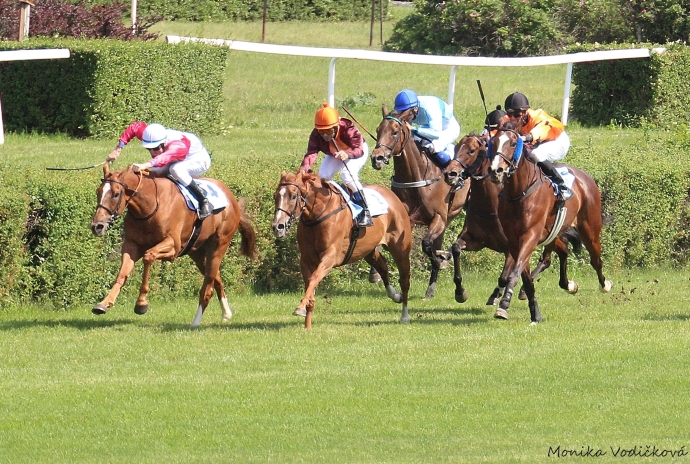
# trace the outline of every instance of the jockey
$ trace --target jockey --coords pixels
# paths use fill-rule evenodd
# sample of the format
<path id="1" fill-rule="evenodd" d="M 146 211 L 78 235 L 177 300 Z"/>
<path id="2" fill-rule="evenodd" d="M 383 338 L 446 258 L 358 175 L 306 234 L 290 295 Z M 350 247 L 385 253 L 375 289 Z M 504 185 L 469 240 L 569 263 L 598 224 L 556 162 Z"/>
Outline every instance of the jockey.
<path id="1" fill-rule="evenodd" d="M 339 172 L 344 185 L 352 192 L 352 200 L 364 209 L 357 219 L 357 227 L 368 227 L 374 225 L 362 191 L 362 185 L 359 179 L 359 172 L 368 159 L 368 146 L 359 131 L 349 119 L 341 118 L 335 108 L 330 107 L 326 102 L 322 106 L 315 114 L 315 127 L 311 132 L 306 153 L 299 168 L 300 171 L 307 172 L 316 160 L 319 152 L 325 153 L 325 157 L 319 169 L 319 176 L 330 180 Z"/>
<path id="2" fill-rule="evenodd" d="M 416 140 L 420 140 L 429 157 L 441 168 L 445 168 L 454 155 L 454 143 L 459 136 L 461 128 L 453 113 L 452 108 L 441 99 L 435 96 L 418 96 L 413 90 L 405 89 L 398 93 L 395 99 L 394 110 L 399 113 L 412 109 L 414 117 L 409 121 L 414 125 L 412 130 Z"/>
<path id="3" fill-rule="evenodd" d="M 497 105 L 496 109 L 488 114 L 485 119 L 485 128 L 481 135 L 487 135 L 490 137 L 494 137 L 498 129 L 506 122 L 508 122 L 507 113 L 501 109 L 501 105 Z"/>
<path id="4" fill-rule="evenodd" d="M 146 163 L 132 164 L 133 172 L 149 171 L 162 176 L 170 175 L 176 179 L 189 190 L 199 203 L 198 218 L 203 220 L 213 212 L 210 204 L 199 184 L 193 180 L 192 176 L 200 176 L 210 168 L 211 162 L 210 155 L 198 137 L 191 133 L 168 129 L 158 123 L 148 124 L 141 122 L 134 122 L 123 132 L 115 150 L 108 155 L 106 161 L 111 162 L 119 157 L 124 146 L 135 137 L 142 141 L 143 147 L 149 150 L 152 159 Z"/>
<path id="5" fill-rule="evenodd" d="M 565 200 L 568 189 L 560 175 L 553 166 L 552 162 L 561 160 L 565 157 L 570 147 L 570 140 L 562 123 L 557 119 L 551 116 L 541 109 L 531 109 L 526 96 L 518 92 L 510 94 L 506 99 L 504 106 L 510 121 L 518 123 L 523 140 L 532 146 L 531 157 L 548 177 L 558 186 L 558 204 L 562 204 Z"/>

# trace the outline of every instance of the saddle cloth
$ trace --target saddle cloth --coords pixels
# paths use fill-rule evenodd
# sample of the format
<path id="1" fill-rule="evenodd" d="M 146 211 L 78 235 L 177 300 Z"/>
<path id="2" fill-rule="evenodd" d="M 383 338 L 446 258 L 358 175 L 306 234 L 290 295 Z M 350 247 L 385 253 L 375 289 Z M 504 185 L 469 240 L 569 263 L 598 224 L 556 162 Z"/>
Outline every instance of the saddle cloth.
<path id="1" fill-rule="evenodd" d="M 205 192 L 214 213 L 223 209 L 229 205 L 229 201 L 225 195 L 216 184 L 204 179 L 195 179 L 204 193 Z M 181 184 L 176 180 L 171 178 L 175 183 L 185 199 L 186 202 L 189 209 L 196 212 L 198 208 L 198 202 L 185 186 Z"/>
<path id="2" fill-rule="evenodd" d="M 554 167 L 561 176 L 565 184 L 568 188 L 567 194 L 564 199 L 567 200 L 572 197 L 573 193 L 572 187 L 576 178 L 568 169 L 568 168 L 564 166 Z M 558 189 L 556 184 L 551 181 L 552 185 L 554 189 L 554 195 L 557 195 L 557 191 Z"/>
<path id="3" fill-rule="evenodd" d="M 375 190 L 364 187 L 363 190 L 366 202 L 369 208 L 370 214 L 373 217 L 379 216 L 388 213 L 388 205 L 385 199 Z M 352 201 L 347 189 L 336 182 L 332 181 L 327 181 L 336 187 L 341 193 L 350 208 L 353 218 L 356 219 L 362 211 L 364 209 Z"/>

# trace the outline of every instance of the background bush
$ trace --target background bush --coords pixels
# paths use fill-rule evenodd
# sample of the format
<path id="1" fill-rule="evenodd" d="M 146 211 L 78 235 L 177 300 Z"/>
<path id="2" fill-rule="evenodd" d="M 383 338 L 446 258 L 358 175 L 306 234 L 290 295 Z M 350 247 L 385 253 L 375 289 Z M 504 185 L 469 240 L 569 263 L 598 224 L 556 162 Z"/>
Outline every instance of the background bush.
<path id="1" fill-rule="evenodd" d="M 168 126 L 201 134 L 217 133 L 220 129 L 223 77 L 228 49 L 198 44 L 182 44 L 173 46 L 162 43 L 134 41 L 130 42 L 103 39 L 89 40 L 58 40 L 34 39 L 20 43 L 10 42 L 0 43 L 0 48 L 70 48 L 71 58 L 62 60 L 0 62 L 0 92 L 4 96 L 3 107 L 6 127 L 8 131 L 49 133 L 63 132 L 73 136 L 113 137 L 118 135 L 133 121 L 159 122 Z"/>

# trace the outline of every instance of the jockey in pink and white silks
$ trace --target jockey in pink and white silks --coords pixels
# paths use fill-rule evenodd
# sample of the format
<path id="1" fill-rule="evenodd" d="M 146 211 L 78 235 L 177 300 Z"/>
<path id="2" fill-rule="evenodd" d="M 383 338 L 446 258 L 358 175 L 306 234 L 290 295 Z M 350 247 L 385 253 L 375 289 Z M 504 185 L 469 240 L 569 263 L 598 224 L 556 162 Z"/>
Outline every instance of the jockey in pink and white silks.
<path id="1" fill-rule="evenodd" d="M 143 147 L 149 150 L 152 159 L 144 163 L 136 163 L 132 165 L 133 172 L 150 171 L 156 175 L 165 176 L 170 175 L 176 179 L 192 193 L 199 203 L 198 219 L 204 219 L 211 214 L 212 209 L 203 191 L 193 179 L 193 176 L 201 176 L 210 168 L 211 162 L 210 155 L 198 137 L 194 134 L 166 128 L 159 123 L 147 124 L 143 122 L 134 122 L 122 133 L 116 149 L 108 155 L 106 161 L 111 162 L 118 158 L 123 147 L 135 137 L 142 141 Z"/>
<path id="2" fill-rule="evenodd" d="M 394 110 L 400 113 L 409 109 L 413 109 L 414 117 L 410 122 L 413 126 L 412 130 L 416 141 L 420 141 L 429 156 L 439 167 L 444 168 L 454 156 L 454 145 L 460 134 L 461 128 L 453 113 L 452 107 L 436 96 L 418 96 L 413 90 L 403 89 L 395 98 Z"/>

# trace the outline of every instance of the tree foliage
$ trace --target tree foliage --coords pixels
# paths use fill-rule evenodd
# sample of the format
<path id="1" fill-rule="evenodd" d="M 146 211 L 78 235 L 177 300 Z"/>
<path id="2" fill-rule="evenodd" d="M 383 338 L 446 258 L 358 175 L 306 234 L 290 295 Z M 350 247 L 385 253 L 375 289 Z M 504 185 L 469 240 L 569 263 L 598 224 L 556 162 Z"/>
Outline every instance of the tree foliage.
<path id="1" fill-rule="evenodd" d="M 567 46 L 579 43 L 622 43 L 647 42 L 651 43 L 686 42 L 690 41 L 690 0 L 415 0 L 416 11 L 395 25 L 393 35 L 383 47 L 390 51 L 469 56 L 528 56 L 549 54 L 561 51 Z"/>

